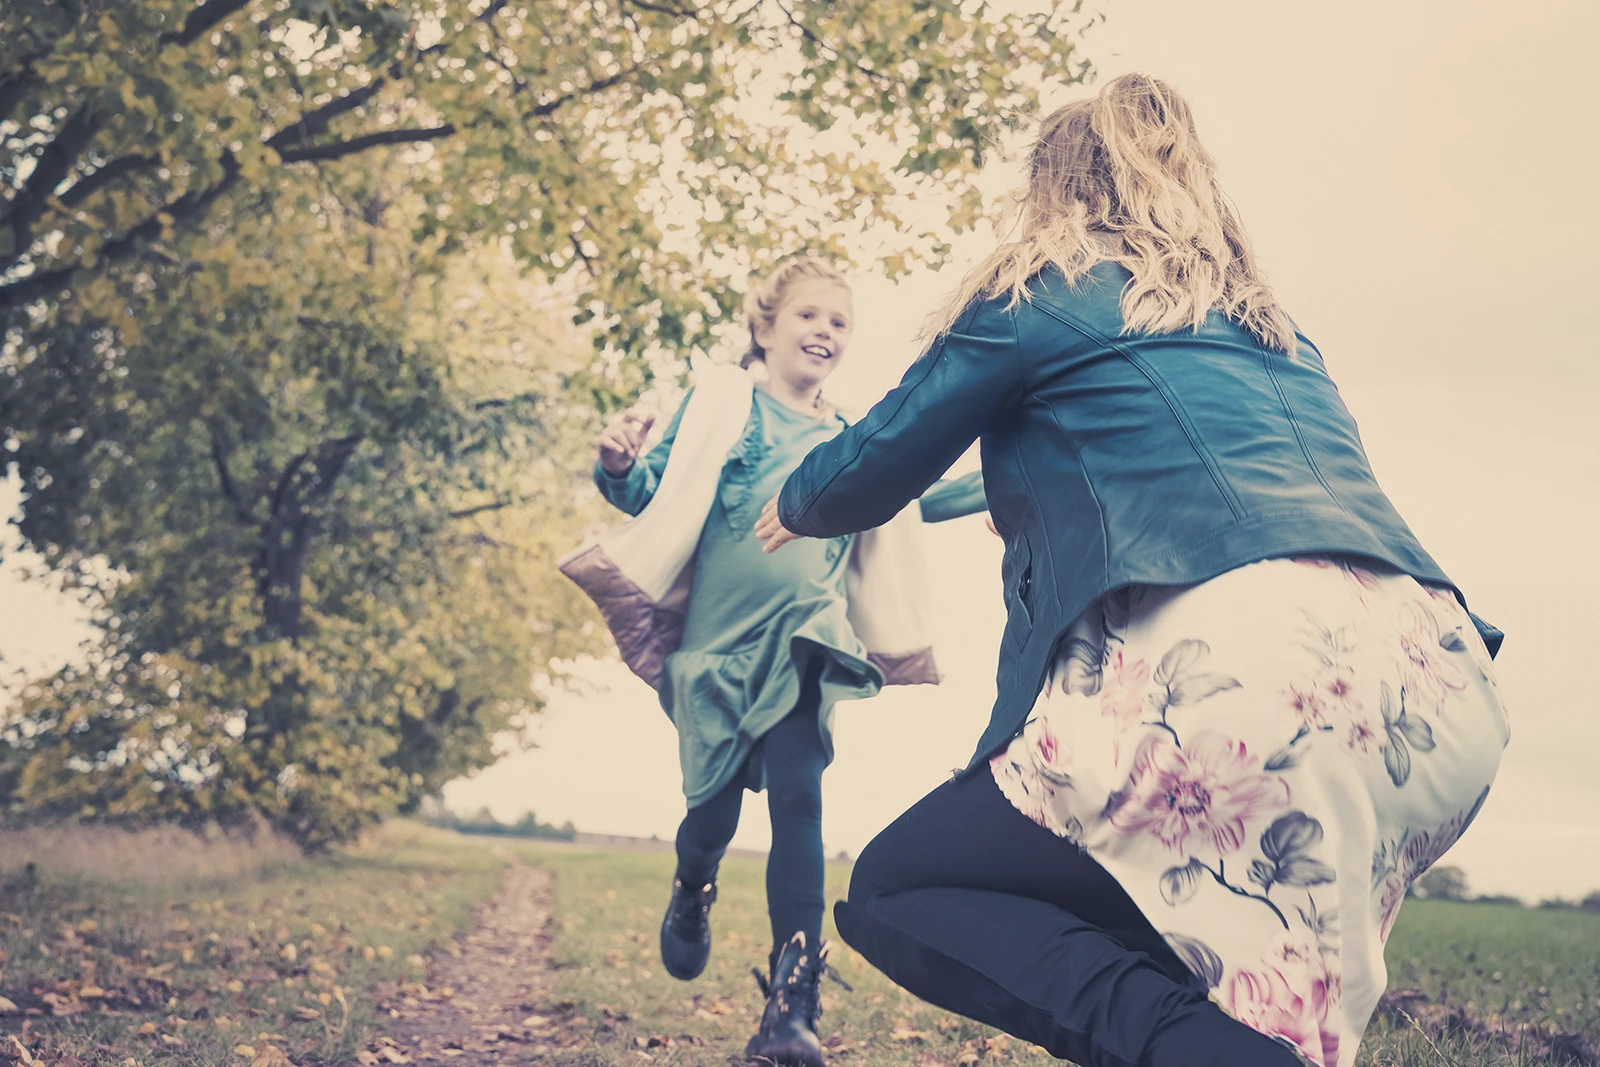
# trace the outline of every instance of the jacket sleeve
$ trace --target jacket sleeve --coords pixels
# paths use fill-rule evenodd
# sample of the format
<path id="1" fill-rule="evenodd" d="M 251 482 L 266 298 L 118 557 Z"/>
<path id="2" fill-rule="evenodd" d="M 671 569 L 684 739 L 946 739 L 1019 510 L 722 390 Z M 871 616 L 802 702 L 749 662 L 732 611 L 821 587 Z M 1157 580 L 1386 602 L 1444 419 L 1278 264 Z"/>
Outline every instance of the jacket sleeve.
<path id="1" fill-rule="evenodd" d="M 988 507 L 985 492 L 982 471 L 975 471 L 954 479 L 940 479 L 918 499 L 922 520 L 929 523 L 936 523 L 984 512 Z"/>
<path id="2" fill-rule="evenodd" d="M 984 303 L 965 313 L 950 332 L 941 336 L 907 372 L 901 383 L 847 431 L 811 452 L 783 486 L 779 502 L 779 519 L 788 530 L 805 536 L 831 537 L 879 527 L 924 493 L 996 419 L 1022 400 L 1024 385 L 1014 315 Z"/>
<path id="3" fill-rule="evenodd" d="M 608 502 L 631 517 L 641 513 L 653 498 L 667 464 L 681 419 L 688 403 L 687 395 L 669 423 L 660 441 L 622 475 L 612 475 L 597 461 L 594 467 L 593 475 L 596 486 Z"/>

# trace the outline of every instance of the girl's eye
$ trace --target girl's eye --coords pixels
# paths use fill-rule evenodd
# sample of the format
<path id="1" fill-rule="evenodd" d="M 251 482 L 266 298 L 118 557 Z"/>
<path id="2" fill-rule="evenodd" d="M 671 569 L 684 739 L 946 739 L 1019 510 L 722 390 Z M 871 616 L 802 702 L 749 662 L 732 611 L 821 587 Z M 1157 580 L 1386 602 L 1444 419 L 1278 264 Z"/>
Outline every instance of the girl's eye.
<path id="1" fill-rule="evenodd" d="M 814 317 L 813 313 L 808 311 L 806 312 L 801 312 L 801 318 L 808 320 Z"/>

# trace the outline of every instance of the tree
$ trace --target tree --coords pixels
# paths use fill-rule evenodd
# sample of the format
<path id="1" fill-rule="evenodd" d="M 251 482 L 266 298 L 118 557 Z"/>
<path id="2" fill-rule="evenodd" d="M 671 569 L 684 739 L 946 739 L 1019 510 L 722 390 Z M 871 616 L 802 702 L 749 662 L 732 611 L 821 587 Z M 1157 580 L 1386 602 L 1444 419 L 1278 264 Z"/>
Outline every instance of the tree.
<path id="1" fill-rule="evenodd" d="M 125 265 L 183 248 L 209 221 L 246 205 L 267 209 L 284 194 L 283 175 L 305 167 L 364 166 L 398 148 L 414 164 L 415 232 L 451 248 L 503 233 L 524 265 L 569 280 L 585 313 L 602 319 L 601 339 L 630 352 L 656 342 L 673 350 L 704 341 L 729 308 L 729 267 L 835 237 L 841 224 L 872 219 L 896 225 L 895 194 L 909 184 L 970 222 L 975 205 L 966 182 L 993 142 L 1031 103 L 1037 78 L 1082 76 L 1060 3 L 1005 16 L 965 0 L 446 0 L 388 5 L 351 0 L 14 0 L 0 16 L 0 309 L 59 299 L 65 291 L 119 319 L 110 293 L 91 284 Z M 823 131 L 840 122 L 849 133 L 835 150 L 808 150 L 791 136 L 797 126 Z M 887 171 L 859 150 L 868 138 L 901 154 Z M 924 253 L 943 247 L 938 234 L 906 237 Z M 232 240 L 227 224 L 206 234 L 209 245 Z"/>
<path id="2" fill-rule="evenodd" d="M 1422 875 L 1415 883 L 1415 892 L 1419 898 L 1433 900 L 1462 901 L 1468 899 L 1468 882 L 1465 874 L 1460 868 L 1452 866 L 1435 866 Z"/>
<path id="3" fill-rule="evenodd" d="M 711 342 L 728 318 L 739 273 L 803 246 L 842 249 L 844 234 L 872 225 L 891 234 L 878 259 L 891 270 L 944 248 L 943 233 L 919 231 L 895 213 L 906 193 L 947 208 L 957 229 L 975 217 L 970 178 L 989 146 L 1031 103 L 1039 75 L 1082 76 L 1059 4 L 1008 16 L 960 0 L 454 1 L 391 5 L 337 0 L 15 0 L 0 9 L 0 431 L 28 495 L 20 532 L 76 591 L 98 598 L 107 636 L 90 663 L 41 681 L 0 725 L 0 796 L 14 811 L 198 819 L 261 811 L 311 845 L 336 840 L 490 759 L 494 734 L 539 706 L 527 680 L 551 660 L 597 647 L 576 597 L 549 569 L 585 517 L 573 489 L 595 413 L 627 400 L 657 363 Z M 590 336 L 591 348 L 528 307 L 554 294 Z"/>
<path id="4" fill-rule="evenodd" d="M 60 432 L 39 435 L 18 453 L 37 470 L 73 470 L 73 485 L 36 477 L 24 526 L 76 588 L 98 593 L 108 637 L 92 663 L 34 686 L 4 728 L 0 794 L 27 813 L 231 819 L 258 810 L 311 846 L 348 836 L 378 814 L 409 807 L 449 779 L 490 762 L 494 737 L 538 706 L 529 680 L 554 658 L 598 650 L 596 635 L 582 632 L 576 596 L 549 567 L 554 545 L 576 536 L 570 483 L 586 449 L 593 410 L 562 402 L 561 378 L 574 344 L 536 306 L 543 289 L 518 278 L 492 250 L 417 276 L 404 258 L 410 239 L 323 207 L 279 218 L 245 242 L 260 270 L 234 273 L 224 289 L 213 269 L 159 271 L 121 293 L 143 325 L 131 344 L 109 329 L 59 329 L 39 344 L 14 329 L 5 342 L 15 401 Z M 29 374 L 41 364 L 71 373 Z"/>

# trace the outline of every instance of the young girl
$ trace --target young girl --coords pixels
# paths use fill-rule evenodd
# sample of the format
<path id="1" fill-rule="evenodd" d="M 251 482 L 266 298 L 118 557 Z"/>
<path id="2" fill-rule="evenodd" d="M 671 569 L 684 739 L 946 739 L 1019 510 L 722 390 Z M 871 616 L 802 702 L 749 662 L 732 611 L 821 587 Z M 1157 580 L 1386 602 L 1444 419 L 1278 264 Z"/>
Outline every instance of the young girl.
<path id="1" fill-rule="evenodd" d="M 613 506 L 638 516 L 665 485 L 660 506 L 685 508 L 700 525 L 685 604 L 669 595 L 650 608 L 649 622 L 659 628 L 663 611 L 682 629 L 671 654 L 638 651 L 636 613 L 608 618 L 630 664 L 658 687 L 662 706 L 677 727 L 688 811 L 676 836 L 678 865 L 659 941 L 667 972 L 685 981 L 701 974 L 710 950 L 709 916 L 719 863 L 737 827 L 744 789 L 767 790 L 772 833 L 766 884 L 773 939 L 765 1013 L 746 1054 L 786 1064 L 820 1067 L 823 1053 L 815 1034 L 818 982 L 823 971 L 824 854 L 821 833 L 821 774 L 833 758 L 832 709 L 837 701 L 872 696 L 888 680 L 932 681 L 915 656 L 884 659 L 870 654 L 853 624 L 849 598 L 851 568 L 859 565 L 850 536 L 810 541 L 781 556 L 765 555 L 752 529 L 762 507 L 811 448 L 841 433 L 847 422 L 822 398 L 822 385 L 845 358 L 855 323 L 851 290 L 839 271 L 816 259 L 794 259 L 755 285 L 744 301 L 752 340 L 741 366 L 764 364 L 766 373 L 755 387 L 739 372 L 696 385 L 654 449 L 640 456 L 652 419 L 629 411 L 606 428 L 599 438 L 595 482 Z M 922 499 L 922 519 L 936 521 L 984 510 L 981 477 L 975 474 L 943 486 Z M 668 463 L 680 443 L 687 463 L 720 467 L 705 484 L 710 500 L 694 505 L 694 468 L 675 472 Z M 712 423 L 747 405 L 732 448 L 706 444 Z M 615 576 L 590 562 L 587 589 L 615 591 Z M 570 560 L 563 567 L 584 584 Z M 728 394 L 711 400 L 713 384 Z"/>
<path id="2" fill-rule="evenodd" d="M 999 698 L 968 771 L 928 795 L 864 849 L 836 918 L 840 936 L 909 991 L 1093 1067 L 1349 1067 L 1385 984 L 1383 948 L 1408 885 L 1458 839 L 1484 803 L 1509 733 L 1490 658 L 1502 635 L 1479 621 L 1382 492 L 1322 357 L 1272 297 L 1182 97 L 1155 78 L 1129 74 L 1046 118 L 1031 155 L 1015 238 L 998 246 L 949 303 L 932 347 L 869 415 L 805 459 L 757 531 L 775 548 L 793 536 L 834 537 L 881 522 L 980 436 L 988 495 L 1007 548 L 1002 572 L 1009 618 L 999 646 Z M 1376 268 L 1365 281 L 1375 295 L 1394 283 Z"/>

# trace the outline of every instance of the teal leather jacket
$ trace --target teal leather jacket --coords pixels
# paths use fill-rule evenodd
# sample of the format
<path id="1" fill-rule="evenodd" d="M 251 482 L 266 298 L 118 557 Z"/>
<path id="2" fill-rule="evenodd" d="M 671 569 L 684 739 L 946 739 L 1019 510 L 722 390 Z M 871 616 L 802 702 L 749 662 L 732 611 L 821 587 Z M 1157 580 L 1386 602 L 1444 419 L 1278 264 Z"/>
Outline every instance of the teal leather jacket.
<path id="1" fill-rule="evenodd" d="M 881 525 L 922 492 L 978 437 L 990 513 L 1005 542 L 1002 579 L 1008 616 L 999 654 L 997 701 L 973 765 L 1005 745 L 1025 721 L 1043 684 L 1057 640 L 1080 614 L 1106 592 L 1134 584 L 1194 584 L 1260 559 L 1313 554 L 1343 555 L 1384 562 L 1425 582 L 1455 587 L 1420 544 L 1377 484 L 1351 417 L 1316 348 L 1302 336 L 1294 358 L 1264 349 L 1250 333 L 1214 313 L 1198 332 L 1125 336 L 1119 296 L 1130 275 L 1119 265 L 1103 262 L 1073 286 L 1052 269 L 1033 279 L 1031 299 L 1008 311 L 1002 301 L 975 302 L 861 421 L 810 454 L 781 490 L 779 516 L 789 531 L 810 536 L 835 536 Z M 1504 635 L 1474 617 L 1492 655 Z"/>

